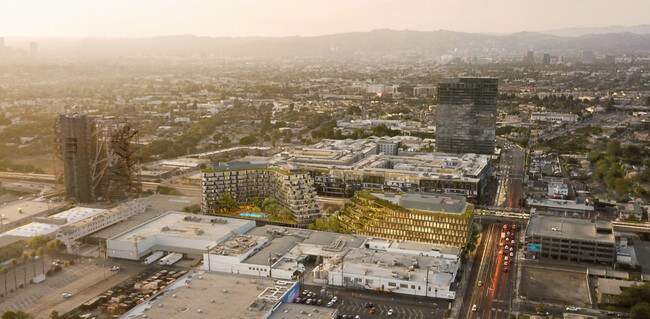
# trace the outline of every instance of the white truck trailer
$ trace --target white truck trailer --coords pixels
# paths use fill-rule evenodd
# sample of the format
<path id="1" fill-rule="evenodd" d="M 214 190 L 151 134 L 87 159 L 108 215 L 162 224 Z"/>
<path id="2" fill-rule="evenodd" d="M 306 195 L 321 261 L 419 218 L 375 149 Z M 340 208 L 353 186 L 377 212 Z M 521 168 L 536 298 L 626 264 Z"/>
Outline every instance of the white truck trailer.
<path id="1" fill-rule="evenodd" d="M 146 264 L 150 264 L 154 262 L 164 256 L 164 252 L 160 251 L 156 251 L 144 259 L 144 263 Z"/>
<path id="2" fill-rule="evenodd" d="M 181 259 L 182 259 L 183 255 L 182 253 L 171 253 L 159 260 L 160 265 L 172 265 Z"/>

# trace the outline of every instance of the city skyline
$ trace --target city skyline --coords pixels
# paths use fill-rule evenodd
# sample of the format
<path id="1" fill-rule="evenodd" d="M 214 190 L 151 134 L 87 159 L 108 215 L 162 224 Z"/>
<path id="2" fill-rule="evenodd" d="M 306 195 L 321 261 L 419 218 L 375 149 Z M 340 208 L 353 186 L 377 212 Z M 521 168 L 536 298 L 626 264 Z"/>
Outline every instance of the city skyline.
<path id="1" fill-rule="evenodd" d="M 566 28 L 595 28 L 619 25 L 628 26 L 649 23 L 646 12 L 650 9 L 650 3 L 639 1 L 627 1 L 621 4 L 606 0 L 565 2 L 559 1 L 534 2 L 528 1 L 524 3 L 507 0 L 485 3 L 478 1 L 467 1 L 455 3 L 412 1 L 406 3 L 390 1 L 371 2 L 367 1 L 317 1 L 303 2 L 291 0 L 267 2 L 252 0 L 234 2 L 216 1 L 194 1 L 189 5 L 182 1 L 169 1 L 162 3 L 151 1 L 141 1 L 135 4 L 128 1 L 94 2 L 68 0 L 55 3 L 44 1 L 6 3 L 3 17 L 0 21 L 0 32 L 4 37 L 43 36 L 66 37 L 146 37 L 185 34 L 219 37 L 245 37 L 254 36 L 267 37 L 312 36 L 352 32 L 365 32 L 380 29 L 413 30 L 422 31 L 448 30 L 475 33 L 491 33 L 540 32 Z M 615 3 L 617 10 L 610 10 Z"/>

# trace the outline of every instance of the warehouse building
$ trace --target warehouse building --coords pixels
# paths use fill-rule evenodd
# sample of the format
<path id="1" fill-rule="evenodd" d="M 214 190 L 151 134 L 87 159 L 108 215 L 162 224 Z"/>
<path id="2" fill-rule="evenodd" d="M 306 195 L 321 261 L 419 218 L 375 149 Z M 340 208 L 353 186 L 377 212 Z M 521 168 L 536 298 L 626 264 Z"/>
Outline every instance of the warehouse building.
<path id="1" fill-rule="evenodd" d="M 199 255 L 206 251 L 209 247 L 213 247 L 235 234 L 244 234 L 255 227 L 255 222 L 238 219 L 174 212 L 169 212 L 115 236 L 107 240 L 108 257 L 136 260 L 140 260 L 151 252 L 159 251 L 176 252 Z"/>
<path id="2" fill-rule="evenodd" d="M 279 310 L 283 304 L 290 304 L 299 296 L 300 290 L 297 282 L 245 276 L 234 276 L 222 273 L 199 271 L 190 271 L 170 285 L 121 316 L 122 319 L 145 318 L 191 319 L 196 318 L 246 318 L 255 319 L 278 318 L 272 317 L 273 313 Z M 327 319 L 334 318 L 335 310 L 324 311 L 331 314 Z"/>
<path id="3" fill-rule="evenodd" d="M 454 299 L 455 293 L 451 288 L 459 268 L 459 248 L 432 244 L 285 227 L 271 226 L 255 227 L 255 221 L 175 212 L 170 212 L 107 240 L 108 256 L 134 260 L 144 259 L 150 253 L 157 251 L 177 252 L 203 256 L 202 270 L 291 281 L 300 279 L 308 271 L 315 284 L 352 287 L 374 290 L 381 290 L 404 294 Z M 365 285 L 359 286 L 359 279 Z"/>
<path id="4" fill-rule="evenodd" d="M 610 221 L 581 219 L 550 216 L 533 216 L 530 220 L 526 231 L 525 240 L 527 245 L 526 254 L 527 258 L 564 260 L 572 262 L 581 262 L 613 265 L 616 261 L 616 254 L 615 239 Z"/>
<path id="5" fill-rule="evenodd" d="M 353 199 L 342 207 L 337 217 L 342 227 L 360 235 L 371 236 L 463 247 L 467 244 L 472 234 L 473 212 L 473 205 L 467 203 L 463 196 L 431 193 L 409 193 L 401 195 L 387 192 L 381 193 L 366 191 L 358 191 Z"/>

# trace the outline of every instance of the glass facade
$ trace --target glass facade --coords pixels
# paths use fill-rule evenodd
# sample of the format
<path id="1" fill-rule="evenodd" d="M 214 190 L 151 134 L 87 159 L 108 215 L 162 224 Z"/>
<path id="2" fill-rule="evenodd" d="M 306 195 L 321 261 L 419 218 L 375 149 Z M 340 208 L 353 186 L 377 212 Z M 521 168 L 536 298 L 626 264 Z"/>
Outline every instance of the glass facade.
<path id="1" fill-rule="evenodd" d="M 445 79 L 438 86 L 438 99 L 436 133 L 436 151 L 447 153 L 467 153 L 494 154 L 495 138 L 496 112 L 498 93 L 498 78 L 456 78 L 454 79 Z"/>

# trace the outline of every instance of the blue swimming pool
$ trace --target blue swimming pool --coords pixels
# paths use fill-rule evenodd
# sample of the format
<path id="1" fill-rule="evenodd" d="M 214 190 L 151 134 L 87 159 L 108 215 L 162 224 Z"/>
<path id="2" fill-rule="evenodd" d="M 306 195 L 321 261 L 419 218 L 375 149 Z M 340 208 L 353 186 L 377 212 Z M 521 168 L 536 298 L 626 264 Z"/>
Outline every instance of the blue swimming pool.
<path id="1" fill-rule="evenodd" d="M 262 213 L 241 213 L 238 215 L 246 217 L 261 218 L 265 218 L 269 216 L 268 214 Z"/>

